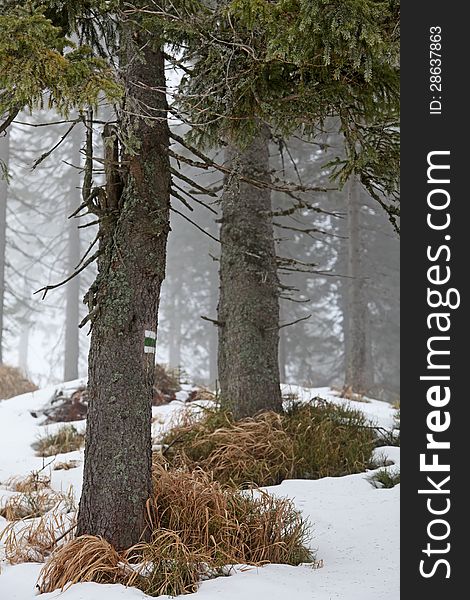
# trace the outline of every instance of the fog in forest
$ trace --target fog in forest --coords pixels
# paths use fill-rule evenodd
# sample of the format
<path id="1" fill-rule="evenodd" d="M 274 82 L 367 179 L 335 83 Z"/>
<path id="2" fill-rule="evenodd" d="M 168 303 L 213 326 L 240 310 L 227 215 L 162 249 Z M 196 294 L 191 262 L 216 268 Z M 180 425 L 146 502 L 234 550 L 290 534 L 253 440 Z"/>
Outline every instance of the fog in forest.
<path id="1" fill-rule="evenodd" d="M 361 387 L 369 396 L 395 402 L 399 397 L 399 237 L 381 206 L 355 181 L 349 181 L 341 190 L 330 178 L 329 162 L 342 153 L 340 137 L 327 127 L 320 138 L 309 142 L 294 136 L 287 140 L 270 140 L 270 168 L 276 181 L 290 181 L 306 188 L 320 188 L 326 191 L 307 191 L 289 195 L 278 189 L 272 190 L 273 218 L 280 284 L 279 364 L 282 382 L 310 386 Z M 36 290 L 61 283 L 94 255 L 97 228 L 92 219 L 71 217 L 81 205 L 85 134 L 81 122 L 71 128 L 72 118 L 66 123 L 54 113 L 44 111 L 33 118 L 25 112 L 17 118 L 8 135 L 0 137 L 0 157 L 7 166 L 10 179 L 1 182 L 0 246 L 3 267 L 2 362 L 19 367 L 37 386 L 87 376 L 88 326 L 77 328 L 87 311 L 82 301 L 96 274 L 92 263 L 75 278 L 45 294 Z M 224 177 L 217 168 L 200 169 L 180 163 L 173 197 L 166 273 L 159 312 L 157 361 L 181 370 L 181 378 L 217 387 L 217 322 L 220 208 L 218 204 Z M 94 134 L 95 157 L 104 154 L 99 127 Z M 209 155 L 219 165 L 225 160 L 222 150 Z M 172 128 L 180 135 L 186 133 L 180 122 L 173 122 Z M 95 162 L 94 185 L 100 184 L 100 167 Z"/>

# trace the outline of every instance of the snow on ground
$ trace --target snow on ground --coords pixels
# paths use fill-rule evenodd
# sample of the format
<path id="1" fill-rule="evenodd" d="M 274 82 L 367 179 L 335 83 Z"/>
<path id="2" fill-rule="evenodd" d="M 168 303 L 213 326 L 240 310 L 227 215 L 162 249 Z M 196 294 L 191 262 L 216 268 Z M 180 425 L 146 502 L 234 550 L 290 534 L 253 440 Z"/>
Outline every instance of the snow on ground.
<path id="1" fill-rule="evenodd" d="M 310 566 L 269 565 L 262 568 L 234 568 L 233 575 L 203 582 L 199 591 L 186 597 L 197 600 L 285 600 L 292 598 L 299 600 L 398 600 L 399 593 L 399 485 L 391 489 L 375 489 L 367 480 L 370 472 L 337 478 L 326 478 L 318 480 L 287 480 L 280 485 L 267 488 L 273 494 L 290 497 L 313 525 L 311 544 L 322 567 L 314 569 Z M 50 387 L 0 402 L 0 506 L 12 493 L 3 485 L 10 477 L 25 476 L 46 466 L 43 472 L 51 478 L 51 486 L 57 491 L 66 491 L 72 486 L 76 499 L 80 496 L 83 464 L 83 451 L 59 455 L 55 461 L 78 460 L 80 465 L 75 469 L 54 471 L 52 460 L 35 457 L 31 444 L 45 431 L 40 418 L 34 418 L 30 413 L 40 409 L 50 400 L 56 387 Z M 25 563 L 12 566 L 0 560 L 0 600 L 32 600 L 36 597 L 35 586 L 41 565 L 36 563 Z M 283 393 L 294 393 L 304 402 L 316 396 L 339 403 L 349 403 L 352 407 L 362 410 L 374 425 L 392 429 L 394 412 L 390 405 L 379 401 L 355 402 L 342 399 L 329 388 L 304 388 L 284 385 Z M 138 590 L 117 585 L 101 585 L 81 582 L 64 591 L 41 595 L 44 600 L 143 600 L 150 597 Z M 153 431 L 156 436 L 184 406 L 183 393 L 176 402 L 153 408 Z M 375 452 L 395 463 L 390 469 L 399 469 L 399 447 L 382 447 Z M 83 384 L 81 380 L 65 384 L 60 388 L 73 390 Z M 9 522 L 0 517 L 0 533 Z M 60 425 L 54 424 L 46 426 L 49 432 Z M 80 429 L 84 428 L 84 421 L 75 424 Z M 0 544 L 0 559 L 3 555 Z"/>

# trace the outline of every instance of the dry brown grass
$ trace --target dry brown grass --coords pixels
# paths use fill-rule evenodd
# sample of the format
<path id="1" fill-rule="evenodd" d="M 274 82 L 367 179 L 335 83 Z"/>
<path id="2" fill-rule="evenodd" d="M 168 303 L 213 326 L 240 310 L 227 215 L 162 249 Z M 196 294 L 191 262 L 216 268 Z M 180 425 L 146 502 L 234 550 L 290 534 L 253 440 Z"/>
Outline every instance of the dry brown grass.
<path id="1" fill-rule="evenodd" d="M 365 395 L 364 393 L 358 393 L 354 392 L 351 386 L 339 388 L 334 385 L 332 389 L 336 391 L 339 397 L 358 402 L 362 402 L 369 403 L 370 401 Z"/>
<path id="2" fill-rule="evenodd" d="M 185 545 L 191 550 L 196 551 L 203 547 L 205 553 L 218 563 L 221 559 L 223 564 L 241 563 L 258 564 L 265 562 L 296 564 L 309 560 L 310 554 L 305 545 L 310 530 L 305 521 L 289 500 L 272 496 L 262 491 L 242 492 L 235 488 L 223 485 L 202 470 L 172 469 L 158 461 L 154 461 L 154 494 L 149 507 L 149 517 L 153 531 L 168 530 L 177 532 Z"/>
<path id="3" fill-rule="evenodd" d="M 191 391 L 188 397 L 187 402 L 208 401 L 215 402 L 217 398 L 215 393 L 207 388 L 203 387 L 198 388 Z"/>
<path id="4" fill-rule="evenodd" d="M 130 574 L 117 551 L 107 542 L 101 538 L 85 535 L 70 541 L 53 554 L 53 559 L 46 563 L 40 573 L 38 584 L 40 593 L 46 593 L 58 589 L 64 589 L 77 582 L 120 583 L 129 579 Z"/>
<path id="5" fill-rule="evenodd" d="M 39 580 L 40 592 L 50 592 L 80 581 L 92 581 L 106 583 L 119 583 L 136 586 L 149 595 L 176 595 L 195 592 L 201 579 L 226 573 L 227 565 L 242 563 L 250 565 L 262 565 L 269 562 L 296 564 L 312 560 L 312 554 L 305 545 L 311 529 L 289 500 L 273 497 L 264 492 L 242 492 L 232 487 L 222 485 L 200 470 L 171 469 L 159 459 L 154 464 L 154 494 L 148 503 L 149 541 L 139 544 L 120 554 L 102 539 L 89 536 L 83 536 L 71 541 L 54 553 L 42 569 Z"/>
<path id="6" fill-rule="evenodd" d="M 68 461 L 61 461 L 54 464 L 54 470 L 69 470 L 75 468 L 79 466 L 80 462 L 76 460 L 70 460 Z"/>
<path id="7" fill-rule="evenodd" d="M 43 515 L 53 508 L 57 502 L 53 494 L 46 490 L 41 491 L 16 495 L 9 497 L 5 503 L 0 508 L 0 515 L 9 521 L 17 521 L 28 518 L 35 518 Z"/>
<path id="8" fill-rule="evenodd" d="M 50 481 L 49 477 L 42 475 L 38 471 L 34 471 L 24 477 L 12 477 L 5 482 L 5 486 L 14 491 L 25 494 L 36 492 L 50 487 Z"/>
<path id="9" fill-rule="evenodd" d="M 165 456 L 173 466 L 184 466 L 190 469 L 200 468 L 212 474 L 219 482 L 245 486 L 250 483 L 258 486 L 275 485 L 287 478 L 318 478 L 328 476 L 338 476 L 365 471 L 369 462 L 374 445 L 374 433 L 363 414 L 349 407 L 330 403 L 318 398 L 308 404 L 292 403 L 289 409 L 282 415 L 272 412 L 265 412 L 240 421 L 234 421 L 230 413 L 219 409 L 206 409 L 198 413 L 191 411 L 183 413 L 162 438 Z"/>
<path id="10" fill-rule="evenodd" d="M 67 492 L 57 492 L 46 486 L 36 489 L 33 487 L 28 487 L 22 492 L 9 497 L 0 508 L 0 515 L 9 521 L 19 521 L 25 519 L 29 519 L 43 516 L 61 503 L 65 511 L 69 512 L 75 509 L 75 500 L 72 489 Z"/>
<path id="11" fill-rule="evenodd" d="M 80 449 L 84 444 L 85 438 L 85 434 L 78 431 L 73 425 L 63 425 L 52 433 L 47 432 L 31 445 L 36 452 L 36 456 L 43 457 L 47 457 L 54 456 L 58 454 L 71 452 Z"/>
<path id="12" fill-rule="evenodd" d="M 35 519 L 27 519 L 23 521 L 10 523 L 0 535 L 0 541 L 4 543 L 6 560 L 12 564 L 17 564 L 27 562 L 43 562 L 51 553 L 59 541 L 64 544 L 72 538 L 73 522 L 69 517 L 57 511 L 51 514 Z"/>
<path id="13" fill-rule="evenodd" d="M 200 468 L 204 471 L 212 473 L 215 479 L 222 483 L 232 483 L 236 485 L 268 485 L 279 482 L 292 475 L 294 464 L 294 455 L 292 441 L 283 429 L 281 416 L 273 412 L 265 412 L 255 417 L 234 422 L 229 413 L 209 409 L 203 411 L 202 415 L 193 412 L 183 413 L 173 427 L 164 437 L 163 443 L 169 447 L 167 454 L 175 466 L 185 466 L 190 469 Z"/>
<path id="14" fill-rule="evenodd" d="M 4 364 L 0 364 L 0 400 L 10 398 L 22 394 L 38 390 L 37 386 L 26 378 L 20 369 Z"/>
<path id="15" fill-rule="evenodd" d="M 186 546 L 177 532 L 161 530 L 154 535 L 151 542 L 138 544 L 132 548 L 124 555 L 132 566 L 133 572 L 126 581 L 126 585 L 138 587 L 147 594 L 151 596 L 176 596 L 196 592 L 202 577 L 210 575 L 210 558 L 201 550 L 192 550 Z"/>

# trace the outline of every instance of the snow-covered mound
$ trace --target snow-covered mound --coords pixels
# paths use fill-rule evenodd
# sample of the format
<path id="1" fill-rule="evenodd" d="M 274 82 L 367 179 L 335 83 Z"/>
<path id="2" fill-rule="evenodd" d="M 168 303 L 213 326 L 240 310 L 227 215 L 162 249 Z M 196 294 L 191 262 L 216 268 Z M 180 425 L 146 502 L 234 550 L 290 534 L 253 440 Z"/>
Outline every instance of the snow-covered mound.
<path id="1" fill-rule="evenodd" d="M 232 575 L 203 582 L 194 596 L 199 600 L 283 600 L 290 598 L 298 600 L 396 600 L 399 596 L 399 485 L 389 489 L 375 489 L 367 479 L 369 473 L 316 480 L 286 480 L 281 485 L 266 488 L 273 494 L 292 498 L 296 505 L 313 524 L 312 545 L 317 557 L 316 568 L 305 566 L 270 565 L 262 568 L 235 568 Z M 48 404 L 56 388 L 49 387 L 0 402 L 0 507 L 13 493 L 6 484 L 11 477 L 25 476 L 41 469 L 51 480 L 51 487 L 58 492 L 65 492 L 72 486 L 77 501 L 81 492 L 83 450 L 73 452 L 46 459 L 36 457 L 31 445 L 45 431 L 54 432 L 61 424 L 40 425 L 41 419 L 31 416 Z M 37 563 L 7 564 L 0 544 L 0 600 L 34 600 L 36 580 L 42 565 Z M 58 591 L 40 596 L 46 600 L 59 597 L 64 600 L 141 600 L 150 598 L 138 590 L 117 585 L 103 585 L 81 582 L 62 593 Z M 377 426 L 392 430 L 394 423 L 394 410 L 388 403 L 371 400 L 366 402 L 350 402 L 351 406 L 360 410 Z M 318 396 L 337 403 L 349 403 L 327 387 L 311 389 L 284 385 L 283 393 L 295 394 L 302 402 Z M 153 430 L 155 434 L 167 426 L 171 418 L 185 406 L 182 397 L 175 402 L 153 408 Z M 390 469 L 397 469 L 399 462 L 399 447 L 382 447 L 377 452 L 395 463 Z M 54 470 L 54 463 L 75 460 L 77 467 L 66 470 Z M 61 389 L 73 391 L 85 383 L 80 380 L 61 385 Z M 0 516 L 0 533 L 9 523 Z M 84 430 L 85 421 L 74 423 L 78 430 Z"/>

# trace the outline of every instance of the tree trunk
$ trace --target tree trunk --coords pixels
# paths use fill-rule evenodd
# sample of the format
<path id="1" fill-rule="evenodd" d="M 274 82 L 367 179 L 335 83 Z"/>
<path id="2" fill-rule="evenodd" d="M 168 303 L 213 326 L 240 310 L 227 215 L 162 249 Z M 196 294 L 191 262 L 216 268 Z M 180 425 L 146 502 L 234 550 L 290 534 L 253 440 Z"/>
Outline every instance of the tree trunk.
<path id="1" fill-rule="evenodd" d="M 169 367 L 172 368 L 177 369 L 181 367 L 181 329 L 182 325 L 181 320 L 181 313 L 180 300 L 178 295 L 180 288 L 180 283 L 179 278 L 175 275 L 170 288 L 171 292 L 171 309 L 169 327 Z"/>
<path id="2" fill-rule="evenodd" d="M 70 381 L 78 378 L 79 353 L 79 327 L 80 277 L 77 275 L 66 284 L 65 335 L 64 362 L 64 381 Z M 72 165 L 77 168 L 72 168 L 70 180 L 70 192 L 67 210 L 70 216 L 81 203 L 80 187 L 81 181 L 79 167 L 80 166 L 81 128 L 76 126 L 72 134 Z M 80 245 L 80 231 L 78 227 L 77 219 L 70 218 L 68 222 L 67 265 L 68 275 L 72 274 L 79 264 L 81 254 Z"/>
<path id="3" fill-rule="evenodd" d="M 370 386 L 370 381 L 368 363 L 367 338 L 367 316 L 368 308 L 365 293 L 365 280 L 361 262 L 361 254 L 364 250 L 360 230 L 360 220 L 361 202 L 358 182 L 352 177 L 349 183 L 348 200 L 348 288 L 348 317 L 346 321 L 348 328 L 346 339 L 347 343 L 345 389 L 350 392 L 361 394 L 365 394 Z"/>
<path id="4" fill-rule="evenodd" d="M 209 339 L 208 343 L 209 361 L 209 388 L 216 390 L 218 383 L 217 361 L 218 341 L 217 328 L 212 323 L 208 323 L 209 329 Z M 211 318 L 216 314 L 217 308 L 218 284 L 218 277 L 217 270 L 214 264 L 210 263 L 209 280 L 209 291 L 210 295 L 209 304 L 210 309 L 209 314 Z M 216 236 L 217 232 L 214 227 L 213 234 Z"/>
<path id="5" fill-rule="evenodd" d="M 18 348 L 18 366 L 26 376 L 29 376 L 28 358 L 29 350 L 29 340 L 31 329 L 31 322 L 29 318 L 29 314 L 26 314 L 20 323 L 19 347 Z"/>
<path id="6" fill-rule="evenodd" d="M 9 136 L 8 132 L 5 134 L 0 134 L 0 364 L 3 364 L 3 342 L 4 320 L 5 281 L 6 248 L 7 206 L 8 183 L 6 177 L 6 173 L 9 163 Z"/>
<path id="7" fill-rule="evenodd" d="M 283 384 L 287 382 L 287 374 L 286 370 L 287 358 L 287 343 L 286 337 L 285 328 L 279 330 L 279 366 L 280 380 Z M 283 321 L 285 316 L 282 304 L 280 304 L 280 309 L 281 321 Z"/>
<path id="8" fill-rule="evenodd" d="M 222 403 L 233 411 L 235 417 L 240 418 L 252 415 L 261 410 L 282 411 L 278 358 L 279 320 L 279 288 L 271 212 L 271 195 L 269 189 L 252 186 L 240 180 L 241 176 L 267 181 L 269 177 L 269 130 L 264 126 L 250 145 L 242 151 L 231 146 L 227 151 L 226 160 L 235 172 L 228 177 L 221 200 L 222 213 L 221 224 L 220 291 L 218 311 L 219 338 L 218 357 L 219 380 Z"/>
<path id="9" fill-rule="evenodd" d="M 160 289 L 165 273 L 166 247 L 169 225 L 170 183 L 169 144 L 163 51 L 156 49 L 156 39 L 134 24 L 140 18 L 134 15 L 124 23 L 121 38 L 125 73 L 126 99 L 120 138 L 134 143 L 131 151 L 124 150 L 121 165 L 124 175 L 122 194 L 118 192 L 118 173 L 113 178 L 108 164 L 106 208 L 100 221 L 100 247 L 102 251 L 98 264 L 98 276 L 87 297 L 94 315 L 89 360 L 89 406 L 87 424 L 83 491 L 79 509 L 77 535 L 90 534 L 102 536 L 118 549 L 129 547 L 148 534 L 145 530 L 145 504 L 151 493 L 151 410 L 155 363 L 155 340 Z M 106 141 L 108 150 L 114 141 L 112 137 Z"/>

